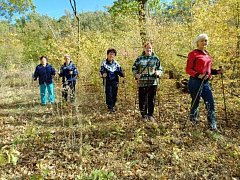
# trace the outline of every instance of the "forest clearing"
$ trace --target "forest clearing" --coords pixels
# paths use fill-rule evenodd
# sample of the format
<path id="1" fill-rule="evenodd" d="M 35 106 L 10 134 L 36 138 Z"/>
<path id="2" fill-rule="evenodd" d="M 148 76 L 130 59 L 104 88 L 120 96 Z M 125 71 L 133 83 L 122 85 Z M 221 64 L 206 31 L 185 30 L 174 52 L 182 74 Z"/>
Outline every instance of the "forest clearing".
<path id="1" fill-rule="evenodd" d="M 228 109 L 228 121 L 225 120 L 221 90 L 217 81 L 213 82 L 215 86 L 216 105 L 218 110 L 216 114 L 221 133 L 209 131 L 206 126 L 205 111 L 201 112 L 201 122 L 197 127 L 193 126 L 188 119 L 189 94 L 183 93 L 175 88 L 174 81 L 164 76 L 158 94 L 159 104 L 156 108 L 157 123 L 142 123 L 137 114 L 134 119 L 134 96 L 127 95 L 127 99 L 124 98 L 124 89 L 121 84 L 119 91 L 119 99 L 117 105 L 117 112 L 109 115 L 106 111 L 101 90 L 93 87 L 83 80 L 79 80 L 76 104 L 61 104 L 61 90 L 56 84 L 57 104 L 53 106 L 53 111 L 50 111 L 51 106 L 45 107 L 40 106 L 38 96 L 39 90 L 35 84 L 34 88 L 28 78 L 22 78 L 20 82 L 18 77 L 30 77 L 20 73 L 8 75 L 9 83 L 1 87 L 1 162 L 1 178 L 6 179 L 82 179 L 94 179 L 94 177 L 105 179 L 189 179 L 201 177 L 208 179 L 228 178 L 239 178 L 239 109 Z M 228 96 L 228 104 L 232 100 Z"/>
<path id="2" fill-rule="evenodd" d="M 25 4 L 14 4 L 3 5 L 3 15 L 8 18 L 0 20 L 0 124 L 0 179 L 93 179 L 97 180 L 114 179 L 141 179 L 145 180 L 160 179 L 227 179 L 236 180 L 240 178 L 240 85 L 240 3 L 236 0 L 203 1 L 177 0 L 166 3 L 154 0 L 118 0 L 104 12 L 100 11 L 94 12 L 76 13 L 68 12 L 58 20 L 32 11 L 25 16 L 14 19 L 9 10 L 11 5 L 23 8 L 16 8 L 14 12 L 25 11 Z M 224 74 L 213 76 L 210 80 L 215 103 L 215 116 L 217 121 L 218 131 L 210 131 L 207 125 L 207 113 L 202 99 L 199 106 L 199 121 L 198 125 L 193 125 L 189 119 L 189 114 L 191 103 L 190 94 L 186 92 L 186 87 L 182 82 L 190 77 L 185 71 L 188 52 L 193 49 L 192 41 L 199 33 L 207 33 L 209 37 L 209 43 L 207 48 L 213 59 L 213 66 L 216 68 L 223 67 Z M 142 122 L 138 106 L 138 87 L 132 73 L 132 67 L 135 60 L 143 51 L 142 44 L 146 41 L 151 41 L 153 45 L 153 51 L 159 57 L 161 64 L 164 69 L 164 74 L 160 77 L 156 95 L 154 115 L 156 122 Z M 122 67 L 125 73 L 125 82 L 120 78 L 115 113 L 108 113 L 106 106 L 103 80 L 99 75 L 100 64 L 106 57 L 107 49 L 112 47 L 117 50 L 116 59 Z M 51 65 L 55 68 L 57 74 L 53 77 L 54 83 L 55 103 L 41 106 L 39 87 L 38 82 L 33 80 L 33 75 L 35 68 L 39 63 L 39 57 L 46 55 Z M 58 73 L 64 61 L 64 54 L 70 54 L 79 71 L 76 83 L 75 102 L 63 102 L 62 91 L 62 83 Z M 32 0 L 22 1 L 30 4 L 30 10 Z"/>

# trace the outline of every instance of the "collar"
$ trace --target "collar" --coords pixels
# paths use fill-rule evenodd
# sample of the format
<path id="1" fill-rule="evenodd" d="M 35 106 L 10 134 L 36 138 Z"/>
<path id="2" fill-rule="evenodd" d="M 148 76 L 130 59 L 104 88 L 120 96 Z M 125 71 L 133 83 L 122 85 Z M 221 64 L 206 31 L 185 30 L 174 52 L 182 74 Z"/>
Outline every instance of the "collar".
<path id="1" fill-rule="evenodd" d="M 114 60 L 114 58 L 110 63 L 110 60 L 109 62 L 107 58 L 106 60 L 106 63 L 109 64 L 113 64 Z"/>

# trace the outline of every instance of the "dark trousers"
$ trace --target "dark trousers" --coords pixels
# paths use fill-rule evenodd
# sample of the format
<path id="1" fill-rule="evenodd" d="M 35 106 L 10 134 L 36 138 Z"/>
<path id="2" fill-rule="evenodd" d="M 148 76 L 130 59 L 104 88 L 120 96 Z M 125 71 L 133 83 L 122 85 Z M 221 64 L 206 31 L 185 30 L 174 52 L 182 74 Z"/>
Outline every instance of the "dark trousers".
<path id="1" fill-rule="evenodd" d="M 66 102 L 67 100 L 69 90 L 70 92 L 70 99 L 71 101 L 74 100 L 75 95 L 75 91 L 76 81 L 67 81 L 63 83 L 62 97 L 63 97 Z"/>
<path id="2" fill-rule="evenodd" d="M 116 103 L 117 99 L 118 88 L 118 84 L 115 82 L 107 82 L 105 88 L 106 98 L 106 102 L 108 109 L 113 109 Z"/>
<path id="3" fill-rule="evenodd" d="M 149 115 L 147 116 L 152 116 L 154 111 L 155 99 L 157 87 L 156 85 L 152 86 L 144 87 L 139 87 L 139 108 L 142 116 Z"/>

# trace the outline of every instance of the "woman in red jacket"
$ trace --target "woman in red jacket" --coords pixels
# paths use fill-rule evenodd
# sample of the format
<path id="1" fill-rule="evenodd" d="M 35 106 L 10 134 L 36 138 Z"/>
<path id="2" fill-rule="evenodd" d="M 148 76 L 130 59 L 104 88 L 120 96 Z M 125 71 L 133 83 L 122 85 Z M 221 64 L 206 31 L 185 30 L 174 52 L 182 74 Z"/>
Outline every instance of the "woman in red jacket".
<path id="1" fill-rule="evenodd" d="M 201 34 L 195 38 L 194 43 L 196 45 L 197 49 L 192 50 L 188 55 L 186 70 L 187 74 L 191 75 L 188 84 L 188 86 L 192 100 L 191 104 L 190 115 L 190 120 L 194 123 L 192 124 L 197 124 L 198 122 L 198 109 L 200 98 L 202 97 L 204 101 L 207 110 L 208 127 L 212 130 L 217 130 L 217 126 L 216 121 L 214 114 L 214 101 L 211 88 L 209 82 L 209 78 L 212 76 L 210 75 L 221 74 L 223 70 L 220 70 L 212 69 L 212 59 L 209 54 L 205 49 L 208 43 L 208 36 L 205 34 Z"/>

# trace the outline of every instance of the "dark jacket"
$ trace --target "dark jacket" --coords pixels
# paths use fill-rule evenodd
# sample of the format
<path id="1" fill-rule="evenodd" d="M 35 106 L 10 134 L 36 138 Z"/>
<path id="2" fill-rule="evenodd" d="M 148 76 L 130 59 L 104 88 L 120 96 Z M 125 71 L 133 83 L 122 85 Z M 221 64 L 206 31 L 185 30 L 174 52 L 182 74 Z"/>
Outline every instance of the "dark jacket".
<path id="1" fill-rule="evenodd" d="M 117 63 L 118 62 L 114 60 L 110 63 L 107 59 L 103 61 L 101 65 L 100 72 L 103 76 L 103 73 L 107 73 L 106 82 L 107 84 L 110 83 L 118 84 L 119 80 L 119 76 L 124 77 L 124 76 L 121 66 Z"/>
<path id="2" fill-rule="evenodd" d="M 39 79 L 39 83 L 40 85 L 46 83 L 46 84 L 50 84 L 53 83 L 52 75 L 53 77 L 55 74 L 55 69 L 49 64 L 48 63 L 45 67 L 41 64 L 40 64 L 38 65 L 37 65 L 33 76 L 34 80 L 37 80 L 37 78 Z"/>
<path id="3" fill-rule="evenodd" d="M 59 76 L 62 77 L 62 82 L 65 82 L 67 78 L 67 81 L 76 81 L 76 78 L 78 74 L 78 71 L 75 65 L 76 64 L 71 63 L 73 62 L 71 60 L 70 62 L 67 66 L 65 62 L 61 67 L 60 71 Z M 73 71 L 73 74 L 71 74 L 68 72 Z"/>

